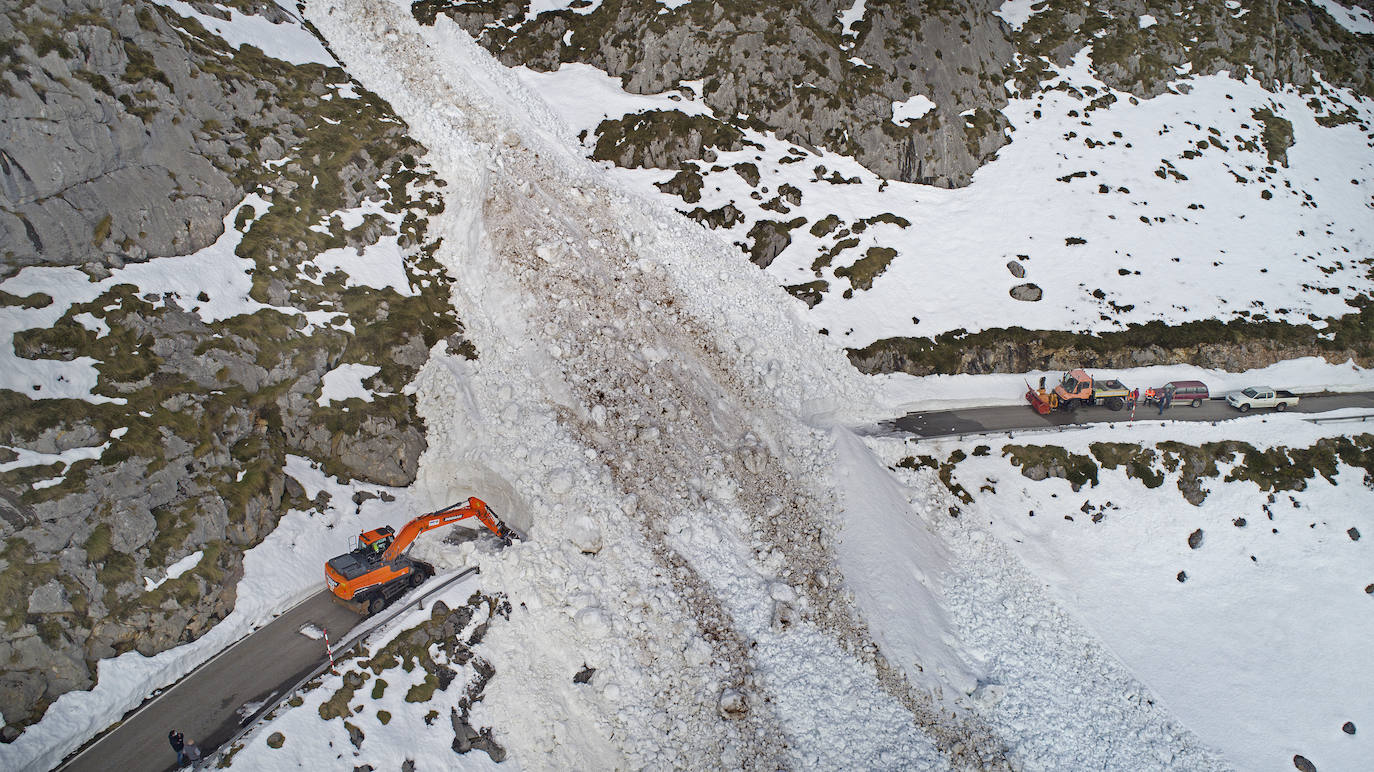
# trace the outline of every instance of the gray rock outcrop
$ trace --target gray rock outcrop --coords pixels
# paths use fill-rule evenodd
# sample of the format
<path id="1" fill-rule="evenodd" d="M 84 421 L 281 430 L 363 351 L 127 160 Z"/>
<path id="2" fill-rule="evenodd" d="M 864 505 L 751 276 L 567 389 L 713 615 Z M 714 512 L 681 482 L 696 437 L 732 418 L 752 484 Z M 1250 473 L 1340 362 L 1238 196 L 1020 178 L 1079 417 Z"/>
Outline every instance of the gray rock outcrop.
<path id="1" fill-rule="evenodd" d="M 83 460 L 15 467 L 0 473 L 0 690 L 1 740 L 12 741 L 62 693 L 93 686 L 98 660 L 135 650 L 148 656 L 199 637 L 233 610 L 245 552 L 260 542 L 288 509 L 318 506 L 283 469 L 288 453 L 309 458 L 340 479 L 403 486 L 412 481 L 426 441 L 413 399 L 402 392 L 439 341 L 470 351 L 448 300 L 449 279 L 433 264 L 425 217 L 440 207 L 436 194 L 408 190 L 430 174 L 415 159 L 423 154 L 385 104 L 370 94 L 341 98 L 336 88 L 348 75 L 317 64 L 291 66 L 248 46 L 237 50 L 170 8 L 136 0 L 35 0 L 0 12 L 0 96 L 7 133 L 0 141 L 0 278 L 31 265 L 77 265 L 96 280 L 114 276 L 128 262 L 189 254 L 220 237 L 227 213 L 251 190 L 270 201 L 267 211 L 241 210 L 233 227 L 244 232 L 236 255 L 252 263 L 254 301 L 274 307 L 209 321 L 198 311 L 207 293 L 152 292 L 114 281 L 94 300 L 65 309 L 53 327 L 21 330 L 12 336 L 16 355 L 37 360 L 95 360 L 101 403 L 0 390 L 0 445 L 48 454 L 102 447 Z M 308 260 L 328 248 L 368 246 L 383 238 L 395 239 L 412 254 L 407 270 L 426 273 L 414 296 L 319 275 Z M 374 400 L 318 404 L 323 375 L 343 363 L 374 364 Z M 331 214 L 369 199 L 383 202 L 406 218 L 399 232 L 376 214 L 349 231 Z M 165 567 L 198 550 L 202 555 L 191 571 L 168 580 Z M 297 23 L 277 5 L 262 2 L 252 10 L 278 23 Z M 73 319 L 84 312 L 103 323 L 98 334 Z M 309 324 L 305 312 L 326 312 L 337 322 Z M 197 0 L 198 12 L 223 16 L 224 10 Z M 30 303 L 0 295 L 0 303 Z"/>
<path id="2" fill-rule="evenodd" d="M 1000 79 L 986 73 L 999 73 L 1012 62 L 1012 48 L 1006 25 L 992 13 L 1001 3 L 984 0 L 940 4 L 938 8 L 886 1 L 866 3 L 864 19 L 846 31 L 837 18 L 850 4 L 829 0 L 757 5 L 690 3 L 667 11 L 656 1 L 601 3 L 588 13 L 572 10 L 548 12 L 527 18 L 528 3 L 427 0 L 414 5 L 417 18 L 430 23 L 439 12 L 451 17 L 504 62 L 549 71 L 564 62 L 584 62 L 618 77 L 631 93 L 659 93 L 677 88 L 684 81 L 701 81 L 701 98 L 720 116 L 749 116 L 742 125 L 773 131 L 787 141 L 851 155 L 882 177 L 947 186 L 961 185 L 1006 142 L 1006 121 L 999 111 L 1008 98 Z M 893 123 L 893 104 L 918 95 L 934 100 L 936 108 L 918 120 Z"/>

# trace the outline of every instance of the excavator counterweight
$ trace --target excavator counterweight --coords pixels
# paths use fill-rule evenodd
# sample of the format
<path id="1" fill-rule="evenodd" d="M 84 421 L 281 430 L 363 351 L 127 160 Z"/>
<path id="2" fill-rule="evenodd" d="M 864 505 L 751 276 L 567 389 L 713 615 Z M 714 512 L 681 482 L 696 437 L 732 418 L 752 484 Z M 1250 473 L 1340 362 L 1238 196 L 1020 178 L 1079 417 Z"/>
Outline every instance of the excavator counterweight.
<path id="1" fill-rule="evenodd" d="M 325 566 L 326 584 L 337 600 L 361 613 L 370 614 L 379 611 L 409 588 L 422 584 L 435 571 L 429 564 L 407 556 L 408 549 L 421 533 L 474 517 L 506 545 L 518 534 L 495 517 L 485 502 L 472 496 L 465 501 L 413 518 L 398 531 L 388 526 L 360 533 L 356 549 L 330 559 Z"/>

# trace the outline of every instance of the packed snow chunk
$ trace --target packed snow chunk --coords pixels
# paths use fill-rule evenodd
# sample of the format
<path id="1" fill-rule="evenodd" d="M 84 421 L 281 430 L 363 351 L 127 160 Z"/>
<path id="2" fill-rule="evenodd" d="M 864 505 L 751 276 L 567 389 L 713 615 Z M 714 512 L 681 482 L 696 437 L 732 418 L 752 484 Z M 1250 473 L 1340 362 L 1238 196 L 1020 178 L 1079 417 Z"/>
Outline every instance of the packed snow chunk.
<path id="1" fill-rule="evenodd" d="M 597 554 L 602 549 L 602 537 L 600 529 L 595 520 L 588 516 L 582 515 L 573 520 L 568 530 L 568 538 L 583 554 Z"/>
<path id="2" fill-rule="evenodd" d="M 923 95 L 915 95 L 904 101 L 898 102 L 893 102 L 892 107 L 893 116 L 891 121 L 896 124 L 901 125 L 913 120 L 920 118 L 936 107 L 935 102 Z"/>
<path id="3" fill-rule="evenodd" d="M 611 631 L 610 621 L 606 613 L 600 607 L 590 606 L 577 612 L 574 619 L 579 628 L 588 635 L 595 638 L 606 637 Z"/>
<path id="4" fill-rule="evenodd" d="M 796 597 L 796 592 L 791 586 L 783 582 L 774 582 L 769 587 L 770 596 L 773 600 L 785 603 L 791 603 L 795 601 Z"/>
<path id="5" fill-rule="evenodd" d="M 703 639 L 699 637 L 693 637 L 688 643 L 684 651 L 684 655 L 689 665 L 695 668 L 706 664 L 712 660 L 713 656 L 712 650 L 709 644 Z"/>
<path id="6" fill-rule="evenodd" d="M 571 472 L 566 469 L 558 469 L 549 475 L 548 490 L 556 495 L 562 496 L 565 495 L 571 491 L 573 487 L 573 477 Z"/>
<path id="7" fill-rule="evenodd" d="M 375 395 L 372 391 L 364 386 L 362 382 L 381 371 L 377 366 L 352 363 L 341 364 L 323 375 L 321 395 L 316 402 L 321 406 L 327 406 L 332 402 L 342 402 L 352 398 L 359 398 L 366 402 L 372 402 Z"/>
<path id="8" fill-rule="evenodd" d="M 799 620 L 799 615 L 790 603 L 775 600 L 770 618 L 770 628 L 775 632 L 783 632 L 795 626 Z"/>
<path id="9" fill-rule="evenodd" d="M 313 640 L 321 640 L 324 635 L 323 631 L 318 627 L 308 622 L 297 631 L 302 635 Z"/>
<path id="10" fill-rule="evenodd" d="M 1139 29 L 1146 29 L 1157 24 L 1157 20 L 1152 16 L 1148 14 L 1145 14 L 1140 16 L 1138 21 Z"/>
<path id="11" fill-rule="evenodd" d="M 150 592 L 160 586 L 167 581 L 176 579 L 197 566 L 203 557 L 203 551 L 198 550 L 168 567 L 166 575 L 162 579 L 154 581 L 149 577 L 145 577 L 145 589 Z"/>
<path id="12" fill-rule="evenodd" d="M 722 693 L 719 699 L 719 709 L 721 717 L 732 719 L 738 719 L 744 717 L 748 710 L 747 702 L 743 693 L 731 688 L 726 688 Z"/>

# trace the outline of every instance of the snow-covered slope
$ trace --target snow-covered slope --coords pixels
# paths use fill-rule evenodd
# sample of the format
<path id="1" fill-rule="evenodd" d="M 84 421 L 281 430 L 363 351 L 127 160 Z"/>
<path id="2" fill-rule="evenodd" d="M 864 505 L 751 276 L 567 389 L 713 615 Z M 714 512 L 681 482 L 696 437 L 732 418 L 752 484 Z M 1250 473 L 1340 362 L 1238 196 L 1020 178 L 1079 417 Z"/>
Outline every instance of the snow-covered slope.
<path id="1" fill-rule="evenodd" d="M 674 178 L 674 169 L 615 169 L 637 189 L 673 201 L 682 212 L 735 207 L 743 217 L 721 235 L 746 247 L 758 221 L 788 223 L 791 241 L 766 270 L 781 286 L 819 285 L 808 322 L 855 349 L 885 338 L 1004 327 L 1101 332 L 1156 319 L 1172 324 L 1197 320 L 1263 318 L 1299 324 L 1351 312 L 1346 300 L 1374 291 L 1368 265 L 1374 233 L 1374 102 L 1322 82 L 1310 93 L 1217 75 L 1190 78 L 1181 67 L 1176 91 L 1145 101 L 1114 90 L 1095 77 L 1086 48 L 1039 93 L 1014 100 L 1002 111 L 1012 124 L 1011 142 L 962 189 L 952 190 L 881 180 L 849 159 L 754 132 L 746 138 L 755 145 L 700 164 L 701 198 L 687 203 L 654 187 Z M 599 121 L 645 110 L 677 110 L 690 115 L 711 113 L 688 89 L 650 96 L 625 94 L 616 80 L 578 64 L 547 73 L 520 70 L 522 80 L 543 95 L 575 129 L 587 131 L 583 144 L 590 155 Z M 1291 123 L 1291 148 L 1268 151 L 1271 120 Z M 1017 299 L 1010 290 L 1029 282 L 1044 292 L 1036 302 Z M 747 181 L 741 165 L 757 167 L 758 183 Z M 866 258 L 874 248 L 892 252 L 880 260 Z"/>
<path id="2" fill-rule="evenodd" d="M 484 587 L 510 598 L 511 619 L 494 623 L 480 649 L 497 671 L 473 716 L 490 727 L 523 768 L 796 767 L 934 768 L 1028 763 L 1057 768 L 1118 764 L 1127 769 L 1175 756 L 1195 768 L 1218 764 L 1126 672 L 1033 590 L 1025 587 L 991 616 L 975 611 L 981 592 L 1003 593 L 966 552 L 950 551 L 924 521 L 932 503 L 904 492 L 869 451 L 838 425 L 876 415 L 864 382 L 798 318 L 785 296 L 720 240 L 621 188 L 575 153 L 567 131 L 547 108 L 452 25 L 419 29 L 402 6 L 341 0 L 312 6 L 306 12 L 363 84 L 385 96 L 431 153 L 428 160 L 448 182 L 438 256 L 457 279 L 455 296 L 480 354 L 471 364 L 438 351 L 414 385 L 431 432 L 416 494 L 439 501 L 478 492 L 531 535 L 529 541 L 497 553 L 477 552 Z M 1027 624 L 1051 630 L 1024 683 L 1000 687 L 984 682 L 986 651 L 1019 648 Z M 1124 722 L 1136 730 L 1108 755 L 1100 741 Z M 585 686 L 572 680 L 587 665 L 597 670 Z M 1070 733 L 1062 741 L 1041 730 L 1046 724 Z"/>
<path id="3" fill-rule="evenodd" d="M 1303 291 L 1300 285 L 1368 289 L 1359 261 L 1336 256 L 1368 249 L 1366 192 L 1370 158 L 1353 126 L 1320 129 L 1294 118 L 1299 144 L 1264 183 L 1229 177 L 1264 166 L 1251 108 L 1266 105 L 1293 118 L 1313 109 L 1299 98 L 1216 77 L 1193 82 L 1193 92 L 1094 112 L 1088 144 L 1071 90 L 1012 105 L 1017 140 L 963 192 L 883 184 L 851 161 L 754 136 L 766 149 L 723 156 L 702 205 L 736 202 L 753 218 L 772 217 L 729 165 L 756 162 L 769 192 L 791 183 L 805 194 L 782 216 L 872 218 L 847 256 L 881 244 L 900 253 L 869 289 L 831 293 L 810 313 L 775 285 L 838 275 L 812 261 L 841 237 L 802 230 L 766 274 L 749 264 L 729 241 L 682 218 L 653 186 L 663 172 L 611 170 L 586 161 L 577 131 L 642 106 L 704 109 L 690 101 L 624 95 L 581 67 L 543 76 L 503 69 L 449 21 L 419 28 L 404 1 L 320 0 L 305 10 L 351 75 L 392 104 L 444 182 L 444 212 L 429 223 L 477 360 L 436 347 L 411 389 L 426 420 L 428 445 L 415 486 L 349 508 L 352 493 L 381 489 L 333 481 L 297 458 L 286 469 L 312 496 L 327 489 L 334 502 L 322 516 L 293 512 L 248 561 L 237 614 L 200 643 L 147 663 L 130 656 L 101 673 L 185 668 L 318 584 L 314 569 L 348 532 L 477 494 L 531 538 L 505 550 L 417 544 L 438 565 L 480 564 L 482 591 L 508 599 L 511 613 L 471 621 L 486 628 L 477 651 L 496 671 L 470 714 L 511 753 L 503 769 L 779 768 L 1282 769 L 1299 749 L 1340 766 L 1364 746 L 1323 735 L 1339 708 L 1361 723 L 1359 664 L 1348 659 L 1353 626 L 1316 649 L 1343 659 L 1355 678 L 1331 670 L 1304 682 L 1302 639 L 1286 628 L 1216 656 L 1218 637 L 1248 635 L 1262 626 L 1255 616 L 1203 625 L 1214 606 L 1137 569 L 1164 560 L 1150 529 L 1115 520 L 1101 532 L 1025 527 L 1007 498 L 1058 499 L 1058 488 L 1001 483 L 962 511 L 934 475 L 896 470 L 908 445 L 851 431 L 908 404 L 977 399 L 1022 379 L 865 379 L 850 369 L 841 349 L 882 337 L 1006 325 L 1098 330 L 1132 320 L 1238 314 L 1220 286 L 1298 319 L 1343 311 L 1341 292 Z M 251 769 L 350 766 L 491 769 L 485 754 L 456 755 L 432 721 L 464 696 L 441 690 L 423 705 L 399 696 L 425 680 L 410 670 L 373 698 L 349 691 L 365 709 L 345 722 L 318 710 L 345 677 L 332 676 L 249 735 L 230 763 Z M 1294 700 L 1301 715 L 1267 723 L 1255 705 L 1316 682 L 1338 695 Z M 127 683 L 117 698 L 70 696 L 55 715 L 119 713 L 140 691 Z M 1342 490 L 1313 492 L 1309 501 L 1346 515 L 1368 505 L 1368 492 L 1341 477 Z M 1047 296 L 1036 305 L 1010 299 L 1006 262 L 1017 256 Z M 357 364 L 331 370 L 321 400 L 367 395 Z M 1273 371 L 1302 374 L 1312 386 L 1369 382 L 1366 373 L 1297 365 Z M 1182 248 L 1243 251 L 1236 263 L 1198 259 L 1184 275 L 1163 264 Z M 1302 545 L 1275 553 L 1280 570 L 1245 591 L 1301 579 Z M 1111 479 L 1103 493 L 1143 511 L 1174 503 Z M 1000 458 L 975 457 L 957 470 L 966 485 L 1011 474 Z M 1207 134 L 1238 145 L 1187 159 L 1191 184 L 1167 172 Z M 1127 141 L 1174 165 L 1132 170 L 1121 151 Z M 1234 206 L 1233 184 L 1280 214 L 1256 219 Z M 1141 605 L 1161 596 L 1154 616 L 1123 609 L 1105 576 Z M 426 615 L 412 614 L 368 641 L 374 652 Z M 263 555 L 297 554 L 291 575 L 267 575 Z M 1360 551 L 1326 566 L 1343 581 L 1359 572 Z M 1173 667 L 1150 643 L 1164 632 L 1187 666 Z M 364 255 L 334 256 L 355 279 L 373 269 Z M 1079 59 L 1065 83 L 1103 90 Z M 1209 504 L 1208 517 L 1233 504 L 1256 505 L 1250 490 Z M 1314 258 L 1261 273 L 1304 243 Z M 1221 577 L 1234 568 L 1209 551 L 1197 561 Z M 1353 183 L 1335 175 L 1339 153 L 1355 159 Z M 812 180 L 817 162 L 855 184 Z M 47 721 L 26 737 L 26 753 L 53 728 Z M 1116 429 L 1070 438 L 1076 448 Z M 443 599 L 461 605 L 467 586 Z"/>

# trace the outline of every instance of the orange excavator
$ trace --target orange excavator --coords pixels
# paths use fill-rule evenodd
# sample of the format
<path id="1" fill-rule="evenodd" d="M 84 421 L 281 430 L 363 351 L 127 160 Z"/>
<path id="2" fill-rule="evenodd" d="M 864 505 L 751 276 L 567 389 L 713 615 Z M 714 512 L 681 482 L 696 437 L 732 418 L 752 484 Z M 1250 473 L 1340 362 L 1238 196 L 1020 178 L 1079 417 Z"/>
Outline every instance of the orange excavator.
<path id="1" fill-rule="evenodd" d="M 433 566 L 406 554 L 413 541 L 422 533 L 474 517 L 507 545 L 518 534 L 495 517 L 486 503 L 473 496 L 465 501 L 416 517 L 404 525 L 398 534 L 389 526 L 360 533 L 357 548 L 327 561 L 325 569 L 326 583 L 338 601 L 363 614 L 375 614 L 411 587 L 418 586 L 435 573 Z"/>

